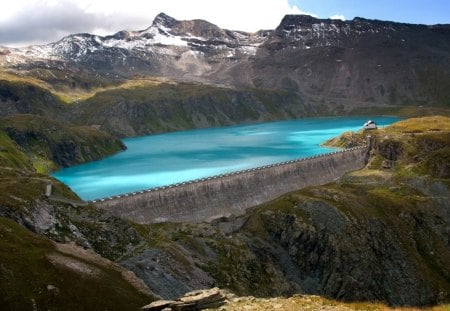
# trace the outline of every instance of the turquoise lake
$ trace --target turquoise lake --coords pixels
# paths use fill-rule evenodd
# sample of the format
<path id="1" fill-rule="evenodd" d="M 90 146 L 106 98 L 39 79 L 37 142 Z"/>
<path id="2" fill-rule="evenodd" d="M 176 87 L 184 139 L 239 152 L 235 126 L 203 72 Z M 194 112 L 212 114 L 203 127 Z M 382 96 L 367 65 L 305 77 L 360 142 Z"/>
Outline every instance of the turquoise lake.
<path id="1" fill-rule="evenodd" d="M 321 143 L 346 131 L 358 131 L 368 119 L 375 120 L 379 126 L 388 125 L 400 119 L 395 117 L 340 117 L 338 118 L 320 118 L 285 121 L 185 131 L 126 139 L 124 140 L 127 150 L 101 160 L 67 168 L 55 172 L 53 176 L 69 186 L 84 200 L 89 200 L 167 185 L 210 176 L 226 173 L 333 151 L 333 149 L 321 147 Z"/>

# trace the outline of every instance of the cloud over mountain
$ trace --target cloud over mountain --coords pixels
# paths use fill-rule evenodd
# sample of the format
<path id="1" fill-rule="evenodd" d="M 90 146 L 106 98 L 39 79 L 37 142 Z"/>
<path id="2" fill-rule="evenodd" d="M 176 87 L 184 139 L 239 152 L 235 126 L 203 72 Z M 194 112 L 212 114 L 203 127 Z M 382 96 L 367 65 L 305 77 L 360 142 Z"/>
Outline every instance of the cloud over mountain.
<path id="1" fill-rule="evenodd" d="M 304 13 L 297 7 L 289 4 L 287 0 L 270 0 L 262 2 L 258 0 L 249 0 L 245 1 L 233 0 L 216 2 L 205 0 L 182 1 L 178 0 L 152 1 L 146 1 L 130 0 L 126 1 L 84 0 L 48 0 L 30 1 L 18 0 L 8 4 L 6 9 L 10 14 L 0 14 L 0 45 L 15 46 L 46 43 L 57 40 L 68 34 L 83 32 L 94 33 L 103 35 L 110 34 L 123 29 L 142 29 L 148 27 L 155 16 L 160 12 L 164 12 L 178 19 L 204 19 L 212 22 L 223 28 L 251 31 L 276 27 L 282 17 L 287 14 L 299 14 Z"/>

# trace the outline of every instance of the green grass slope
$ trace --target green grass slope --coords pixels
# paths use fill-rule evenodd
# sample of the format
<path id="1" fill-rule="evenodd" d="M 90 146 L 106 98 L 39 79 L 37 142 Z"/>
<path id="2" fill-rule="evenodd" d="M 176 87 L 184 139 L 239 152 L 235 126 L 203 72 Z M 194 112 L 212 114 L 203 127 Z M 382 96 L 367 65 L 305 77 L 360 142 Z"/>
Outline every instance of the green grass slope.
<path id="1" fill-rule="evenodd" d="M 58 167 L 73 165 L 79 163 L 96 160 L 124 149 L 126 148 L 121 141 L 106 133 L 100 131 L 92 127 L 84 126 L 68 126 L 58 121 L 34 115 L 27 114 L 25 115 L 16 115 L 1 119 L 0 130 L 5 134 L 19 146 L 22 152 L 26 153 L 32 161 L 33 165 L 38 172 L 46 173 Z"/>
<path id="2" fill-rule="evenodd" d="M 36 84 L 20 80 L 2 80 L 0 74 L 0 116 L 7 116 L 17 114 L 27 114 L 27 113 L 50 117 L 51 118 L 60 118 L 65 110 L 64 103 L 48 90 Z"/>
<path id="3" fill-rule="evenodd" d="M 16 143 L 4 132 L 0 131 L 0 167 L 8 167 L 17 169 L 21 168 L 26 169 L 31 169 L 32 166 L 30 160 L 24 152 L 20 150 Z"/>
<path id="4" fill-rule="evenodd" d="M 91 259 L 62 252 L 56 247 L 54 243 L 37 235 L 8 219 L 0 217 L 0 243 L 1 247 L 0 258 L 0 302 L 2 310 L 138 310 L 142 306 L 154 299 L 151 295 L 140 292 L 122 277 L 121 272 L 101 262 L 96 262 Z"/>

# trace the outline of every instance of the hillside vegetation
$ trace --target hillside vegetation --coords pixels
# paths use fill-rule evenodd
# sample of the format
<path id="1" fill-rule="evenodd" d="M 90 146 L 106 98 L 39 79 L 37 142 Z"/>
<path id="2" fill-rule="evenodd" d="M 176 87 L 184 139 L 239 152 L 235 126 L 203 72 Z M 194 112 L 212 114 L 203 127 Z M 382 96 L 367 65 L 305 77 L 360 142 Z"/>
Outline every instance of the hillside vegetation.
<path id="1" fill-rule="evenodd" d="M 34 234 L 27 229 L 8 219 L 0 216 L 0 243 L 2 251 L 0 255 L 1 268 L 0 281 L 0 302 L 3 310 L 51 310 L 55 309 L 76 310 L 137 310 L 143 305 L 154 299 L 149 291 L 141 290 L 125 278 L 121 269 L 106 261 L 87 256 L 81 251 L 76 252 L 68 251 L 77 247 L 70 248 L 58 245 L 38 235 Z"/>
<path id="2" fill-rule="evenodd" d="M 99 159 L 125 149 L 125 145 L 121 141 L 106 133 L 98 130 L 92 127 L 84 126 L 67 126 L 60 122 L 43 117 L 27 114 L 25 115 L 16 115 L 1 119 L 0 130 L 4 132 L 9 138 L 15 142 L 20 149 L 28 155 L 34 167 L 38 172 L 45 173 L 49 172 L 59 167 L 64 167 L 85 162 Z"/>
<path id="3" fill-rule="evenodd" d="M 101 78 L 97 84 L 86 81 L 86 85 L 81 87 L 79 82 L 71 86 L 70 79 L 61 79 L 60 84 L 65 81 L 67 85 L 54 85 L 51 79 L 47 81 L 38 75 L 34 77 L 32 72 L 23 73 L 19 76 L 10 73 L 6 74 L 0 72 L 0 116 L 11 116 L 15 114 L 33 114 L 70 124 L 92 126 L 116 136 L 127 137 L 178 130 L 277 120 L 301 118 L 313 116 L 350 115 L 368 115 L 391 114 L 412 117 L 436 114 L 450 115 L 448 106 L 421 107 L 404 105 L 372 106 L 355 107 L 349 110 L 341 109 L 339 105 L 335 106 L 308 102 L 301 95 L 288 89 L 266 89 L 222 87 L 196 83 L 177 82 L 162 78 L 143 77 L 118 80 Z"/>
<path id="4" fill-rule="evenodd" d="M 124 226 L 123 222 L 103 214 L 88 206 L 77 210 L 69 203 L 63 203 L 58 199 L 63 199 L 69 202 L 79 202 L 79 198 L 66 186 L 47 175 L 37 173 L 35 167 L 37 157 L 45 156 L 47 149 L 43 143 L 26 149 L 21 147 L 4 132 L 0 131 L 0 246 L 2 250 L 0 254 L 0 303 L 2 310 L 57 310 L 61 309 L 102 310 L 135 310 L 155 299 L 155 295 L 143 283 L 127 270 L 93 253 L 86 252 L 82 247 L 89 249 L 94 248 L 106 257 L 117 258 L 117 253 L 125 253 L 128 248 L 138 243 L 139 239 L 127 223 L 123 232 L 119 230 Z M 53 185 L 52 197 L 48 198 L 43 194 L 48 183 Z M 73 242 L 81 246 L 54 243 L 54 241 L 61 243 Z"/>

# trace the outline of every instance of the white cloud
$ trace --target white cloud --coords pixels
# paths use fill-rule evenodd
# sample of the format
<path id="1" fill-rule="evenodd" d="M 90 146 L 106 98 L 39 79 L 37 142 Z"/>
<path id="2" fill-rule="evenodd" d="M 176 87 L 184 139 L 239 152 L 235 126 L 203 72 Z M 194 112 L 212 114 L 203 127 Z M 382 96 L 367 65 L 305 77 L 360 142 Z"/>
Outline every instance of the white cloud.
<path id="1" fill-rule="evenodd" d="M 335 19 L 345 21 L 346 19 L 344 15 L 340 14 L 336 14 L 329 17 L 331 19 Z"/>
<path id="2" fill-rule="evenodd" d="M 124 29 L 132 30 L 143 29 L 149 26 L 158 13 L 163 12 L 179 20 L 192 19 L 203 19 L 213 23 L 223 28 L 253 32 L 262 29 L 274 29 L 279 23 L 285 14 L 308 14 L 294 5 L 290 5 L 288 0 L 232 0 L 222 1 L 200 0 L 145 0 L 15 0 L 13 1 L 3 1 L 0 13 L 0 45 L 15 45 L 27 43 L 46 42 L 58 40 L 61 36 L 76 32 L 97 32 L 102 35 L 111 34 Z"/>
<path id="3" fill-rule="evenodd" d="M 171 0 L 149 1 L 131 0 L 123 1 L 99 0 L 95 1 L 89 0 L 75 1 L 89 13 L 103 13 L 107 15 L 121 15 L 134 16 L 141 20 L 145 17 L 151 22 L 152 18 L 159 13 L 163 12 L 177 19 L 205 19 L 223 28 L 243 30 L 246 31 L 255 31 L 266 28 L 273 28 L 277 26 L 285 14 L 300 14 L 304 13 L 297 6 L 288 4 L 288 0 L 232 0 L 222 1 L 200 0 Z"/>

